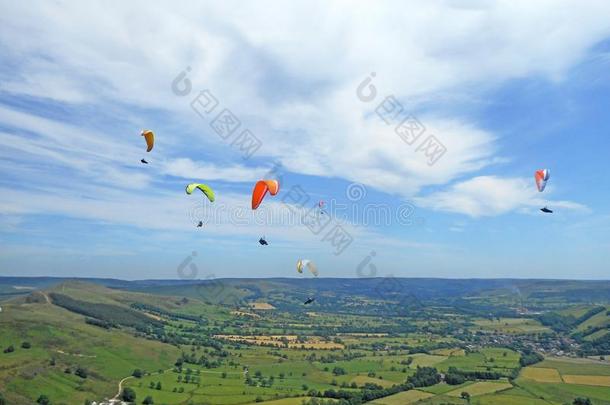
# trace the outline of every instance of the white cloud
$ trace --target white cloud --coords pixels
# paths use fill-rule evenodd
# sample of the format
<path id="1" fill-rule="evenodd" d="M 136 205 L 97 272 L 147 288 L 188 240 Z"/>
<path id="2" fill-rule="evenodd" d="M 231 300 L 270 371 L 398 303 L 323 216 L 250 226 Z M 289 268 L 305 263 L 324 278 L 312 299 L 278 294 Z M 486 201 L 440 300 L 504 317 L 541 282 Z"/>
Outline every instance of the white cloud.
<path id="1" fill-rule="evenodd" d="M 169 175 L 189 179 L 221 180 L 228 182 L 247 182 L 260 180 L 262 175 L 270 169 L 250 167 L 239 165 L 233 165 L 222 167 L 212 163 L 197 163 L 188 158 L 178 158 L 165 163 L 163 171 Z"/>
<path id="2" fill-rule="evenodd" d="M 572 210 L 587 211 L 586 207 L 580 204 L 568 201 L 552 201 L 541 197 L 533 186 L 531 180 L 520 178 L 503 178 L 495 176 L 479 176 L 453 185 L 449 190 L 433 193 L 424 197 L 417 198 L 416 202 L 422 206 L 437 210 L 464 214 L 475 217 L 500 215 L 516 210 L 538 208 L 548 205 L 552 208 L 561 208 Z"/>
<path id="3" fill-rule="evenodd" d="M 171 113 L 176 127 L 188 130 L 205 126 L 188 106 L 189 99 L 173 96 L 169 82 L 187 66 L 193 67 L 190 77 L 195 90 L 208 88 L 265 142 L 259 156 L 271 156 L 293 172 L 343 178 L 403 196 L 417 195 L 424 186 L 449 184 L 498 161 L 496 137 L 474 123 L 434 108 L 420 118 L 428 130 L 447 146 L 447 154 L 432 168 L 421 154 L 405 144 L 371 111 L 384 96 L 393 94 L 410 109 L 418 108 L 417 100 L 428 100 L 473 88 L 484 89 L 510 79 L 535 75 L 557 81 L 595 44 L 610 33 L 610 3 L 603 1 L 580 2 L 572 0 L 508 1 L 491 2 L 317 2 L 269 2 L 264 6 L 240 2 L 160 4 L 137 2 L 109 4 L 103 1 L 29 4 L 14 2 L 4 4 L 0 24 L 0 50 L 10 63 L 1 73 L 4 91 L 70 102 L 105 106 L 116 103 Z M 132 178 L 123 170 L 96 172 L 86 160 L 66 151 L 81 152 L 114 165 L 119 157 L 139 160 L 139 151 L 133 147 L 114 146 L 76 128 L 66 131 L 50 122 L 3 110 L 0 117 L 42 134 L 57 146 L 39 155 L 43 159 L 71 159 L 64 164 L 89 169 L 91 176 L 125 181 L 126 187 L 152 181 L 141 175 Z M 476 215 L 508 212 L 532 199 L 495 192 L 494 199 L 474 188 L 486 178 L 476 177 L 421 200 L 433 208 Z M 171 157 L 160 165 L 166 174 L 185 177 L 190 173 L 205 174 L 207 178 L 252 180 L 255 172 L 239 165 L 201 164 Z M 356 85 L 373 70 L 379 99 L 368 105 L 355 97 Z M 221 143 L 220 139 L 199 134 L 202 145 Z M 42 145 L 29 141 L 20 150 L 36 151 Z M 519 190 L 515 179 L 504 180 L 511 189 Z"/>

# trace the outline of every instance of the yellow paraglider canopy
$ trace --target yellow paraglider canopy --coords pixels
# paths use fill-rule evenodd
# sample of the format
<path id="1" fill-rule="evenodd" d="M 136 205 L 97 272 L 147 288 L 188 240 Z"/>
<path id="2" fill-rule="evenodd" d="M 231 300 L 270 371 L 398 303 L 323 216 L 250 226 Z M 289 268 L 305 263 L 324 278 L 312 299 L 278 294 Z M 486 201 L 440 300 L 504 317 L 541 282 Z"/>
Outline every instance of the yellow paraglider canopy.
<path id="1" fill-rule="evenodd" d="M 185 190 L 188 195 L 192 194 L 195 189 L 198 189 L 203 192 L 204 195 L 208 198 L 210 202 L 214 202 L 215 198 L 215 195 L 213 191 L 210 187 L 205 184 L 199 183 L 191 183 L 186 186 L 186 190 Z"/>
<path id="2" fill-rule="evenodd" d="M 320 274 L 319 273 L 316 265 L 311 260 L 305 259 L 300 259 L 297 261 L 297 265 L 296 267 L 298 272 L 302 274 L 305 267 L 316 277 Z"/>

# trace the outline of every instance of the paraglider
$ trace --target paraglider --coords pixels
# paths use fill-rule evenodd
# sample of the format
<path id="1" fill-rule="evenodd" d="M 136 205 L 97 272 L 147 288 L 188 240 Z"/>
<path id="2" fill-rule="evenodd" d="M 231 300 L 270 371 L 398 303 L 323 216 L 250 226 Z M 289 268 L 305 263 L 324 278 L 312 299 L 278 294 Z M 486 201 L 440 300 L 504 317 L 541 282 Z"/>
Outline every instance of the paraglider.
<path id="1" fill-rule="evenodd" d="M 315 300 L 315 298 L 311 297 L 312 298 L 308 298 L 304 303 L 304 305 L 307 305 L 313 303 Z"/>
<path id="2" fill-rule="evenodd" d="M 550 173 L 548 169 L 540 169 L 542 170 L 537 170 L 535 173 L 535 179 L 537 188 L 539 192 L 543 192 L 546 186 L 548 180 L 550 176 Z"/>
<path id="3" fill-rule="evenodd" d="M 147 150 L 145 151 L 149 152 L 153 149 L 154 145 L 154 133 L 150 130 L 142 130 L 141 134 L 144 138 L 146 142 L 147 146 Z"/>
<path id="4" fill-rule="evenodd" d="M 542 170 L 537 170 L 535 173 L 535 178 L 536 186 L 539 192 L 543 192 L 550 177 L 550 173 L 548 169 L 540 169 Z M 540 210 L 545 213 L 553 213 L 553 211 L 549 209 L 546 206 L 540 209 Z"/>
<path id="5" fill-rule="evenodd" d="M 316 264 L 311 261 L 307 259 L 299 259 L 297 262 L 297 271 L 302 274 L 304 269 L 305 268 L 307 268 L 316 278 L 319 274 Z"/>
<path id="6" fill-rule="evenodd" d="M 251 205 L 253 210 L 257 209 L 260 205 L 268 192 L 272 195 L 276 195 L 279 191 L 279 182 L 276 180 L 259 180 L 255 185 L 252 194 L 252 198 Z"/>
<path id="7" fill-rule="evenodd" d="M 152 131 L 148 130 L 142 130 L 141 132 L 141 136 L 143 136 L 146 142 L 147 148 L 146 152 L 150 152 L 153 149 L 154 145 L 154 134 Z M 143 164 L 148 164 L 148 160 L 142 159 L 139 161 Z"/>
<path id="8" fill-rule="evenodd" d="M 188 195 L 191 195 L 198 188 L 207 198 L 211 202 L 215 202 L 215 195 L 213 191 L 210 187 L 205 184 L 199 183 L 191 183 L 186 186 L 185 190 Z M 200 228 L 203 227 L 203 221 L 199 221 L 196 227 Z"/>
<path id="9" fill-rule="evenodd" d="M 214 202 L 215 200 L 215 195 L 213 191 L 210 187 L 205 184 L 199 183 L 192 183 L 187 185 L 185 190 L 187 194 L 191 195 L 196 189 L 198 189 L 208 198 L 210 202 Z"/>
<path id="10" fill-rule="evenodd" d="M 279 182 L 276 180 L 259 180 L 255 185 L 253 189 L 252 194 L 251 204 L 252 210 L 256 210 L 259 207 L 267 193 L 269 193 L 272 195 L 276 195 L 279 191 Z M 263 246 L 269 245 L 264 236 L 259 239 L 259 243 Z"/>

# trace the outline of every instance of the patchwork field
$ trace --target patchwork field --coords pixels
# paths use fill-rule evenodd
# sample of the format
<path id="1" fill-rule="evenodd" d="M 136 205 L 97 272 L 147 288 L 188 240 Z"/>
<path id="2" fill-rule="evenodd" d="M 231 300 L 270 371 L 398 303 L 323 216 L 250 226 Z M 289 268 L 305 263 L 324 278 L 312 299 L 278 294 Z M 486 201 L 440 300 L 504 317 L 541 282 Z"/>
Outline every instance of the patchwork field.
<path id="1" fill-rule="evenodd" d="M 390 387 L 396 383 L 388 380 L 380 380 L 376 378 L 365 376 L 360 375 L 355 377 L 350 380 L 349 379 L 349 383 L 355 383 L 359 385 L 359 386 L 363 385 L 367 383 L 376 384 L 386 388 Z"/>
<path id="2" fill-rule="evenodd" d="M 464 349 L 439 349 L 432 351 L 432 354 L 449 357 L 454 356 L 465 356 L 466 354 Z"/>
<path id="3" fill-rule="evenodd" d="M 227 341 L 238 342 L 257 345 L 266 346 L 311 349 L 330 350 L 343 349 L 344 345 L 340 343 L 325 341 L 316 337 L 310 337 L 303 341 L 298 341 L 298 336 L 294 335 L 278 335 L 268 336 L 262 335 L 254 336 L 244 335 L 246 336 L 236 335 L 214 335 L 215 338 Z"/>
<path id="4" fill-rule="evenodd" d="M 521 373 L 521 377 L 539 382 L 550 383 L 562 383 L 562 378 L 557 369 L 552 368 L 532 367 L 525 367 Z"/>
<path id="5" fill-rule="evenodd" d="M 507 395 L 503 393 L 498 393 L 500 394 L 478 396 L 475 403 L 478 405 L 548 405 L 553 402 L 543 399 L 524 396 L 514 395 Z"/>
<path id="6" fill-rule="evenodd" d="M 535 319 L 513 318 L 490 319 L 467 315 L 455 316 L 448 314 L 447 307 L 412 318 L 358 314 L 377 302 L 374 298 L 361 305 L 350 293 L 342 312 L 333 312 L 338 300 L 322 310 L 316 307 L 315 316 L 306 313 L 299 296 L 292 305 L 272 297 L 259 302 L 262 289 L 255 290 L 254 309 L 247 304 L 224 306 L 189 297 L 169 297 L 75 283 L 3 304 L 0 316 L 0 344 L 5 352 L 0 354 L 0 395 L 11 404 L 32 404 L 41 395 L 48 395 L 53 405 L 76 404 L 113 397 L 119 389 L 118 382 L 135 393 L 138 405 L 150 396 L 156 404 L 174 405 L 195 404 L 220 405 L 314 405 L 334 403 L 386 405 L 417 404 L 423 405 L 468 404 L 460 395 L 467 391 L 472 405 L 565 405 L 580 397 L 590 398 L 594 405 L 610 405 L 610 362 L 596 357 L 541 357 L 522 348 L 534 345 L 564 343 L 530 333 L 540 326 Z M 523 359 L 537 363 L 521 368 Z M 246 295 L 248 289 L 233 287 Z M 444 373 L 447 380 L 439 383 Z"/>
<path id="7" fill-rule="evenodd" d="M 602 327 L 610 325 L 610 316 L 607 311 L 608 309 L 607 307 L 606 309 L 594 315 L 578 326 L 577 330 L 583 332 L 587 331 L 590 328 Z"/>
<path id="8" fill-rule="evenodd" d="M 582 375 L 562 375 L 563 379 L 565 383 L 574 384 L 600 386 L 610 387 L 610 376 L 604 376 Z"/>
<path id="9" fill-rule="evenodd" d="M 610 362 L 583 358 L 559 358 L 549 357 L 542 362 L 532 366 L 535 368 L 552 368 L 557 370 L 562 375 L 595 375 L 610 376 Z"/>
<path id="10" fill-rule="evenodd" d="M 372 405 L 396 405 L 411 404 L 426 398 L 433 397 L 434 395 L 429 393 L 417 390 L 412 390 L 392 395 L 381 399 L 376 400 L 370 403 Z"/>
<path id="11" fill-rule="evenodd" d="M 540 383 L 528 380 L 520 379 L 517 382 L 521 394 L 524 390 L 529 397 L 542 398 L 548 403 L 559 404 L 571 403 L 572 400 L 578 397 L 584 397 L 588 398 L 596 405 L 610 405 L 610 387 L 592 386 L 571 384 L 559 383 Z M 509 390 L 501 394 L 511 395 L 514 390 Z"/>
<path id="12" fill-rule="evenodd" d="M 422 354 L 412 354 L 413 361 L 412 365 L 415 367 L 417 366 L 424 367 L 428 367 L 433 366 L 447 360 L 447 356 L 434 355 Z"/>
<path id="13" fill-rule="evenodd" d="M 506 382 L 486 382 L 476 382 L 464 388 L 460 388 L 452 391 L 449 391 L 446 395 L 455 397 L 459 397 L 462 392 L 467 392 L 472 396 L 476 396 L 486 394 L 494 393 L 500 391 L 509 389 L 513 387 L 510 383 Z"/>
<path id="14" fill-rule="evenodd" d="M 286 398 L 275 400 L 259 402 L 253 402 L 245 405 L 300 405 L 305 401 L 311 398 L 309 397 L 299 397 L 295 398 Z"/>
<path id="15" fill-rule="evenodd" d="M 497 319 L 491 320 L 477 320 L 475 323 L 481 330 L 496 331 L 515 334 L 522 333 L 533 333 L 550 332 L 549 328 L 544 326 L 537 321 L 532 319 L 522 318 L 500 318 L 498 321 Z"/>

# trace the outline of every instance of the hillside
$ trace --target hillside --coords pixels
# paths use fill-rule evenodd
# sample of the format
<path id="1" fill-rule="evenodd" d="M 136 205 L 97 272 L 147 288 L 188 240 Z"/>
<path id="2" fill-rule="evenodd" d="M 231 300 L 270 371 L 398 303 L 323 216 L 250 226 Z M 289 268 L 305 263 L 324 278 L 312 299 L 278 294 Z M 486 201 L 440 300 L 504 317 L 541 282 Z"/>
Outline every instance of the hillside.
<path id="1" fill-rule="evenodd" d="M 9 404 L 32 404 L 42 393 L 58 401 L 54 403 L 81 404 L 87 399 L 100 399 L 113 397 L 116 393 L 118 380 L 129 375 L 136 368 L 155 370 L 166 367 L 180 352 L 177 348 L 167 344 L 135 338 L 129 331 L 118 329 L 108 330 L 85 323 L 85 317 L 46 302 L 28 303 L 26 297 L 17 301 L 4 304 L 0 316 L 0 346 L 4 349 L 13 346 L 14 352 L 1 354 L 0 387 Z M 86 370 L 86 379 L 74 374 L 79 367 Z M 22 347 L 25 341 L 32 346 L 26 349 Z"/>
<path id="2" fill-rule="evenodd" d="M 520 396 L 535 404 L 541 394 L 551 399 L 549 403 L 558 405 L 585 393 L 602 405 L 604 396 L 610 397 L 610 363 L 599 358 L 610 354 L 607 342 L 609 297 L 596 295 L 595 300 L 569 299 L 568 292 L 592 287 L 590 282 L 557 281 L 393 279 L 236 279 L 183 282 L 99 280 L 36 279 L 0 279 L 3 288 L 29 287 L 28 292 L 3 302 L 0 318 L 0 393 L 11 404 L 30 404 L 45 394 L 53 404 L 78 404 L 116 396 L 120 387 L 132 389 L 140 402 L 149 395 L 156 403 L 181 404 L 243 405 L 257 403 L 300 405 L 303 400 L 313 403 L 321 398 L 358 403 L 390 404 L 413 399 L 428 403 L 464 403 L 459 397 L 465 389 L 480 403 L 506 402 Z M 578 356 L 592 356 L 585 369 L 574 363 Z M 596 291 L 605 289 L 607 283 L 596 283 Z M 316 299 L 305 306 L 307 297 Z"/>

